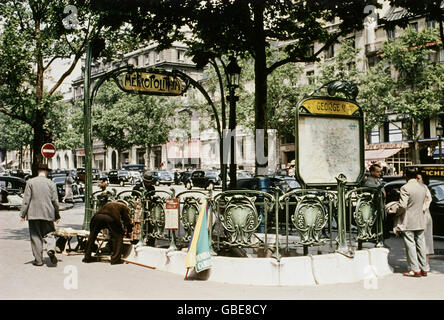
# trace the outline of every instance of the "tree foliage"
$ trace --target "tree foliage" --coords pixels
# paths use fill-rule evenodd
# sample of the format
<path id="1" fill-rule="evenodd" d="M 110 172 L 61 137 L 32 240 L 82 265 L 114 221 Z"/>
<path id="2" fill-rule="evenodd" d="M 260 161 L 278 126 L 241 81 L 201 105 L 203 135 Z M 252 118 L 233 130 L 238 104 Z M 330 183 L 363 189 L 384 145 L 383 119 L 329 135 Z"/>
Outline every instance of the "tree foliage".
<path id="1" fill-rule="evenodd" d="M 120 152 L 124 151 L 134 145 L 138 145 L 148 147 L 159 144 L 165 143 L 168 139 L 169 132 L 172 128 L 172 124 L 169 120 L 177 109 L 178 103 L 177 98 L 130 94 L 124 92 L 119 89 L 114 82 L 110 81 L 102 86 L 94 100 L 92 125 L 94 136 L 104 142 L 105 146 L 114 148 Z"/>
<path id="2" fill-rule="evenodd" d="M 405 137 L 413 140 L 414 146 L 413 162 L 419 162 L 419 147 L 417 142 L 421 134 L 419 123 L 434 116 L 442 107 L 444 100 L 443 90 L 444 86 L 444 69 L 442 65 L 431 60 L 431 56 L 435 51 L 431 43 L 435 43 L 440 38 L 435 29 L 426 29 L 420 33 L 409 26 L 398 39 L 385 42 L 381 60 L 376 67 L 370 69 L 362 79 L 360 97 L 362 105 L 371 121 L 371 125 L 388 121 L 394 122 L 404 119 L 405 126 L 399 127 Z"/>
<path id="3" fill-rule="evenodd" d="M 94 45 L 94 52 L 95 56 L 113 52 L 118 48 L 127 50 L 127 45 L 132 43 L 124 36 L 128 34 L 127 28 L 122 31 L 111 26 L 103 27 L 102 16 L 97 14 L 92 14 L 89 1 L 81 0 L 38 0 L 6 0 L 0 2 L 0 14 L 3 23 L 0 32 L 0 112 L 10 117 L 27 123 L 33 130 L 33 172 L 36 173 L 36 166 L 41 160 L 40 149 L 43 143 L 44 135 L 44 128 L 48 126 L 48 118 L 52 117 L 58 99 L 57 92 L 61 85 L 72 72 L 84 53 L 87 42 L 92 41 Z M 70 59 L 71 62 L 52 83 L 47 81 L 52 65 L 62 59 Z M 69 5 L 76 6 L 77 12 L 74 23 L 75 28 L 66 28 L 66 18 L 73 19 L 64 12 L 64 8 Z M 99 41 L 106 38 L 108 41 Z M 126 45 L 119 46 L 122 42 Z"/>
<path id="4" fill-rule="evenodd" d="M 288 63 L 294 62 L 315 61 L 321 52 L 337 41 L 340 37 L 360 28 L 364 18 L 364 6 L 371 4 L 378 5 L 376 1 L 352 0 L 308 1 L 222 0 L 196 1 L 192 0 L 160 1 L 97 1 L 97 7 L 100 12 L 109 12 L 113 17 L 112 22 L 120 21 L 130 23 L 142 39 L 153 39 L 166 46 L 174 40 L 184 40 L 188 45 L 191 56 L 203 52 L 209 52 L 215 57 L 230 55 L 241 57 L 251 56 L 254 61 L 254 109 L 255 129 L 267 129 L 268 120 L 267 87 L 267 77 L 278 68 Z M 270 39 L 286 43 L 281 59 L 267 63 L 266 50 L 270 45 Z M 323 44 L 319 50 L 310 53 L 310 47 L 316 41 Z M 124 2 L 128 11 L 119 17 L 119 9 Z M 331 28 L 326 26 L 334 19 L 338 22 Z M 190 36 L 182 32 L 186 28 L 192 32 Z"/>

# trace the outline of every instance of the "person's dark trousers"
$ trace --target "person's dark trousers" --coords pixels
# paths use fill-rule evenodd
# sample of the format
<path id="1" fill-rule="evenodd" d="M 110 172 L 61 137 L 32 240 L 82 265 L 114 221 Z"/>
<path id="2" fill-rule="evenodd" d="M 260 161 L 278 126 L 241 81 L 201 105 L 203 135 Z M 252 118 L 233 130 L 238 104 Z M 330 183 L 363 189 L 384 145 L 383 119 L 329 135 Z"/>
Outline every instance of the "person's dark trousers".
<path id="1" fill-rule="evenodd" d="M 153 237 L 146 236 L 146 245 L 149 246 L 155 246 L 155 240 L 157 240 Z M 148 234 L 153 233 L 154 229 L 154 227 L 151 223 L 147 222 L 148 228 L 147 226 L 147 230 Z"/>
<path id="2" fill-rule="evenodd" d="M 32 251 L 35 259 L 36 263 L 40 264 L 43 263 L 43 248 L 44 242 L 47 252 L 51 251 L 51 250 L 55 252 L 56 243 L 54 235 L 55 229 L 53 221 L 41 220 L 28 220 L 31 244 Z"/>
<path id="3" fill-rule="evenodd" d="M 123 247 L 123 239 L 124 231 L 121 225 L 120 221 L 116 221 L 111 217 L 107 215 L 101 214 L 95 214 L 91 220 L 90 227 L 90 234 L 88 238 L 87 246 L 85 252 L 85 259 L 91 259 L 92 248 L 97 238 L 98 234 L 101 230 L 106 228 L 110 231 L 110 235 L 112 243 L 113 253 L 111 257 L 111 264 L 116 263 L 120 261 Z"/>

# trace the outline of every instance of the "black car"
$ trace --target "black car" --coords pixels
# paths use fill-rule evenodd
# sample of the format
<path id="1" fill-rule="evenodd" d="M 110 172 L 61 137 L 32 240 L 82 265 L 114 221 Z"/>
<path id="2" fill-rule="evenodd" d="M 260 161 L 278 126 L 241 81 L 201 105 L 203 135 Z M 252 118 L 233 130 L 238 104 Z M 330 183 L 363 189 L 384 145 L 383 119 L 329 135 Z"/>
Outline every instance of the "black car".
<path id="1" fill-rule="evenodd" d="M 191 182 L 192 184 L 191 178 L 193 171 L 184 171 L 180 173 L 179 179 L 179 183 L 181 183 L 185 185 L 186 187 L 189 182 L 190 189 L 191 187 Z"/>
<path id="2" fill-rule="evenodd" d="M 298 183 L 296 179 L 290 176 L 275 176 L 271 178 L 270 179 L 271 186 L 279 188 L 282 192 L 282 193 L 286 193 L 291 191 L 295 189 L 300 189 L 301 185 Z"/>
<path id="3" fill-rule="evenodd" d="M 28 175 L 21 169 L 12 169 L 10 170 L 9 171 L 9 175 L 12 176 L 21 178 L 26 180 L 26 179 Z"/>
<path id="4" fill-rule="evenodd" d="M 25 189 L 26 183 L 24 179 L 12 176 L 0 176 L 0 208 L 4 207 L 9 208 L 13 207 L 20 208 L 22 199 L 20 199 Z"/>
<path id="5" fill-rule="evenodd" d="M 77 182 L 85 182 L 86 171 L 85 168 L 77 168 L 76 171 L 76 178 Z M 100 180 L 101 176 L 101 174 L 99 170 L 95 168 L 92 168 L 92 180 Z"/>
<path id="6" fill-rule="evenodd" d="M 156 185 L 164 184 L 169 185 L 171 185 L 174 181 L 174 179 L 170 172 L 166 171 L 159 171 L 153 170 L 155 171 L 151 171 L 153 179 L 153 183 Z"/>
<path id="7" fill-rule="evenodd" d="M 59 202 L 62 200 L 65 195 L 65 184 L 66 174 L 60 173 L 62 174 L 53 174 L 51 178 L 51 179 L 56 185 L 58 194 L 58 198 Z M 83 203 L 85 200 L 85 195 L 84 188 L 78 184 L 77 183 L 73 183 L 72 185 L 73 199 L 80 199 Z"/>
<path id="8" fill-rule="evenodd" d="M 108 180 L 110 184 L 120 184 L 118 185 L 123 186 L 126 184 L 124 183 L 129 183 L 130 178 L 130 174 L 128 171 L 124 170 L 110 170 L 108 174 Z"/>
<path id="9" fill-rule="evenodd" d="M 432 217 L 433 223 L 433 235 L 435 236 L 444 237 L 444 181 L 436 180 L 431 180 L 428 186 L 432 196 L 432 202 L 430 205 L 430 212 Z M 384 189 L 386 194 L 386 203 L 394 201 L 398 201 L 400 197 L 400 188 L 407 182 L 404 180 L 399 180 L 390 182 L 384 185 Z M 387 221 L 389 230 L 393 230 L 393 215 L 387 215 Z"/>
<path id="10" fill-rule="evenodd" d="M 204 188 L 206 189 L 213 190 L 215 185 L 219 185 L 221 184 L 221 180 L 219 174 L 221 174 L 217 171 L 213 170 L 197 170 L 192 173 L 191 178 L 191 183 L 189 183 L 189 182 L 185 185 L 187 189 L 191 189 L 193 186 L 196 187 Z"/>

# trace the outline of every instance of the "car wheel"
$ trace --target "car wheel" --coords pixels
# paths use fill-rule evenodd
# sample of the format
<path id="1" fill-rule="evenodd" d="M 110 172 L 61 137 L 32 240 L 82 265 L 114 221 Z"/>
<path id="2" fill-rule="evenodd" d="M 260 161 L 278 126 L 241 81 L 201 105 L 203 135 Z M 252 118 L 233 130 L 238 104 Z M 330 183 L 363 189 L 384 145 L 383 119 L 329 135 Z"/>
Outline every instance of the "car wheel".
<path id="1" fill-rule="evenodd" d="M 156 186 L 159 186 L 160 185 L 160 181 L 158 179 L 155 183 Z"/>
<path id="2" fill-rule="evenodd" d="M 187 182 L 186 185 L 186 189 L 191 190 L 192 188 L 192 186 L 190 182 Z"/>
<path id="3" fill-rule="evenodd" d="M 123 187 L 124 187 L 125 184 L 124 181 L 120 181 L 120 186 Z"/>
<path id="4" fill-rule="evenodd" d="M 207 190 L 214 190 L 214 183 L 212 182 L 210 182 L 207 188 Z"/>

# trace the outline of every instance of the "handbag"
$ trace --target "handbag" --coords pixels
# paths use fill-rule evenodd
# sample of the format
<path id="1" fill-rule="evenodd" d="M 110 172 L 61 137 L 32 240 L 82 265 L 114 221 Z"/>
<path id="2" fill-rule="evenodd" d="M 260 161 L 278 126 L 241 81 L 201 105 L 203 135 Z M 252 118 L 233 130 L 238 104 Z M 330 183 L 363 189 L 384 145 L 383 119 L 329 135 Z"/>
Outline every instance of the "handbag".
<path id="1" fill-rule="evenodd" d="M 385 209 L 388 215 L 389 214 L 394 214 L 399 215 L 397 214 L 402 214 L 402 210 L 400 210 L 400 205 L 398 201 L 394 201 L 390 202 L 385 205 Z"/>

